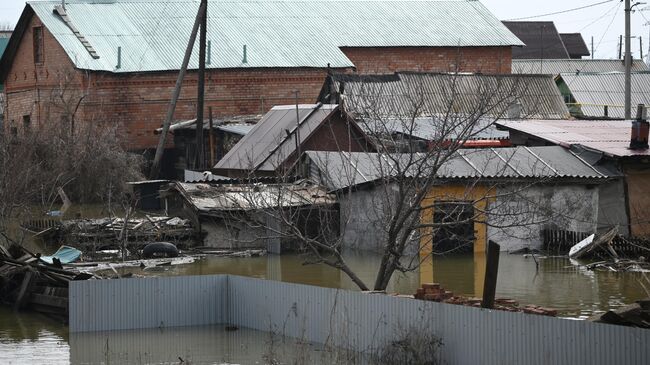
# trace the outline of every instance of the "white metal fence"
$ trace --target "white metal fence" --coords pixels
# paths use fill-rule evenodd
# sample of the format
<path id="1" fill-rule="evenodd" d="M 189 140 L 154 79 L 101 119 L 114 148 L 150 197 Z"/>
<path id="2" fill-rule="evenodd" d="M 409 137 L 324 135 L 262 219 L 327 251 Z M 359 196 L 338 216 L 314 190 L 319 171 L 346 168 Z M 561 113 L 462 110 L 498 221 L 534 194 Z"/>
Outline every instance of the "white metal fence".
<path id="1" fill-rule="evenodd" d="M 410 330 L 427 331 L 444 341 L 440 356 L 450 364 L 648 364 L 650 360 L 650 331 L 646 330 L 539 316 L 488 310 L 387 296 L 226 275 L 213 276 L 175 277 L 73 282 L 70 291 L 70 331 L 75 332 L 213 324 L 228 324 L 265 331 L 272 331 L 311 342 L 324 343 L 360 351 L 374 351 Z"/>

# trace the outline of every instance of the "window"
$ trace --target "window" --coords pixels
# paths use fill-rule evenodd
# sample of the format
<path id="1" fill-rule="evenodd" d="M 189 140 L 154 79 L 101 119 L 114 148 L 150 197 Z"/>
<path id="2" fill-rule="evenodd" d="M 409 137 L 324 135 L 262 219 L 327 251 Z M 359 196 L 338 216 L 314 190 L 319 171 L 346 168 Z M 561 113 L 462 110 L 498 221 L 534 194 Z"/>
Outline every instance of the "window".
<path id="1" fill-rule="evenodd" d="M 42 27 L 33 27 L 33 45 L 34 63 L 37 64 L 43 63 L 43 32 Z"/>
<path id="2" fill-rule="evenodd" d="M 438 202 L 434 203 L 434 224 L 440 224 L 435 230 L 433 238 L 433 246 L 434 252 L 441 253 L 469 253 L 473 252 L 475 236 L 474 235 L 474 205 L 470 202 L 459 202 Z"/>
<path id="3" fill-rule="evenodd" d="M 31 125 L 31 119 L 30 115 L 24 115 L 23 118 L 23 127 L 25 131 L 29 130 Z"/>

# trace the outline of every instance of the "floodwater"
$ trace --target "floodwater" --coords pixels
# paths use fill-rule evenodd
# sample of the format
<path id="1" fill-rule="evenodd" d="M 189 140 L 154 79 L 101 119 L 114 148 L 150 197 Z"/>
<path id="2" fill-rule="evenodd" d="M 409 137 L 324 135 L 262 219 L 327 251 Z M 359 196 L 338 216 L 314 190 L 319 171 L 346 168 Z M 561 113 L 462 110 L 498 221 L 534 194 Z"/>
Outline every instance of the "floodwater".
<path id="1" fill-rule="evenodd" d="M 208 327 L 137 331 L 123 331 L 106 333 L 69 335 L 65 326 L 33 313 L 16 313 L 5 307 L 0 307 L 0 364 L 58 364 L 70 363 L 79 364 L 102 363 L 108 364 L 179 363 L 178 357 L 191 359 L 193 363 L 240 363 L 244 364 L 267 363 L 264 356 L 268 353 L 269 334 L 241 329 L 234 332 L 227 332 L 221 327 Z M 538 258 L 539 268 L 532 258 L 519 255 L 502 254 L 500 258 L 497 297 L 512 298 L 523 304 L 534 304 L 558 309 L 561 316 L 583 319 L 595 313 L 618 307 L 649 296 L 650 275 L 636 272 L 618 273 L 586 270 L 561 257 Z M 351 280 L 335 269 L 322 265 L 304 265 L 304 258 L 298 255 L 269 256 L 240 258 L 207 256 L 187 265 L 167 266 L 144 271 L 138 267 L 119 269 L 123 272 L 149 276 L 231 274 L 320 286 L 358 290 Z M 396 273 L 388 289 L 392 293 L 411 294 L 424 282 L 436 282 L 457 294 L 480 297 L 482 292 L 485 257 L 478 255 L 437 257 L 432 264 L 427 262 L 419 271 L 406 274 Z M 369 253 L 347 253 L 345 257 L 349 266 L 371 287 L 381 257 Z M 277 349 L 287 356 L 281 361 L 293 362 L 297 355 L 314 357 L 308 363 L 319 363 L 322 352 L 315 346 L 308 346 L 298 353 L 292 353 L 296 343 L 285 343 Z"/>

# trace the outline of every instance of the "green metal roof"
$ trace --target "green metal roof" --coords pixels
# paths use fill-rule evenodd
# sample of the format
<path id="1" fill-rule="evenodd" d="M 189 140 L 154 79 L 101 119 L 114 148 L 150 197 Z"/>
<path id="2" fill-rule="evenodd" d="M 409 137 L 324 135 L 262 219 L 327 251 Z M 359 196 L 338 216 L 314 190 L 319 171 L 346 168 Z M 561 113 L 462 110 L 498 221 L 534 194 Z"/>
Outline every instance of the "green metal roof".
<path id="1" fill-rule="evenodd" d="M 523 45 L 520 41 L 478 1 L 370 0 L 219 0 L 209 1 L 209 18 L 207 39 L 211 41 L 210 68 L 269 67 L 326 67 L 328 63 L 333 67 L 349 67 L 353 65 L 339 47 L 443 46 L 502 46 Z M 41 1 L 27 3 L 62 46 L 78 68 L 115 72 L 135 72 L 179 69 L 200 0 L 89 0 L 66 2 L 67 13 L 73 24 L 99 55 L 99 59 L 93 59 L 81 42 L 53 9 L 61 1 Z M 196 68 L 198 64 L 198 40 L 189 67 Z M 118 47 L 122 49 L 121 68 L 116 68 Z M 247 45 L 247 63 L 243 63 L 243 45 Z"/>

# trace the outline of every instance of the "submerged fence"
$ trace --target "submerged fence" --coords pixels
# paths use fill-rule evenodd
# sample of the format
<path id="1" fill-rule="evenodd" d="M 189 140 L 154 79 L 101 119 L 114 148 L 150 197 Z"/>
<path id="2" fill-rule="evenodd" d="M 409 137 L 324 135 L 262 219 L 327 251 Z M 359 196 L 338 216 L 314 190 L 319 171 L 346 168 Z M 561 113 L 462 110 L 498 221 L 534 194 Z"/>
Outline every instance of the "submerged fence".
<path id="1" fill-rule="evenodd" d="M 399 340 L 407 331 L 425 331 L 440 338 L 444 344 L 440 352 L 443 361 L 452 364 L 647 364 L 650 360 L 650 331 L 646 330 L 516 313 L 497 311 L 395 297 L 226 275 L 215 276 L 173 277 L 72 282 L 70 289 L 70 332 L 80 332 L 215 324 L 225 324 L 276 333 L 308 341 L 362 351 L 376 351 L 391 342 Z"/>

